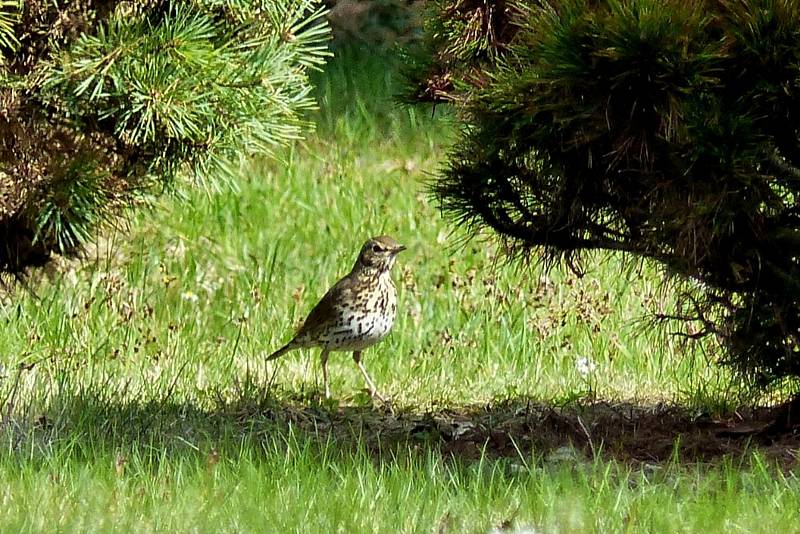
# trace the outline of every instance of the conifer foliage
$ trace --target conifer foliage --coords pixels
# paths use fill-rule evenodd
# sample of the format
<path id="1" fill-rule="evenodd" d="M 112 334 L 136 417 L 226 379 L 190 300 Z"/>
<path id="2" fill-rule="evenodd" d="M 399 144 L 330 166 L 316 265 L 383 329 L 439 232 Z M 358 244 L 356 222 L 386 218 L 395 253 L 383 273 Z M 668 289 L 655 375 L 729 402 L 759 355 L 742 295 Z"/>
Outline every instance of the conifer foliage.
<path id="1" fill-rule="evenodd" d="M 418 100 L 456 102 L 463 122 L 462 135 L 433 189 L 445 210 L 474 233 L 487 226 L 501 236 L 512 253 L 542 252 L 547 262 L 563 262 L 579 270 L 586 251 L 600 249 L 623 251 L 630 258 L 650 258 L 683 281 L 684 297 L 674 317 L 701 322 L 703 329 L 692 335 L 712 334 L 723 343 L 724 357 L 749 382 L 764 386 L 800 378 L 800 2 L 793 0 L 531 0 L 508 2 L 481 0 L 435 0 L 423 50 L 416 53 L 410 94 Z"/>
<path id="2" fill-rule="evenodd" d="M 100 223 L 112 219 L 121 209 L 142 201 L 154 192 L 170 187 L 180 172 L 205 185 L 216 186 L 247 155 L 272 152 L 275 148 L 299 137 L 308 125 L 302 113 L 314 105 L 307 70 L 324 63 L 329 30 L 321 3 L 314 0 L 185 0 L 106 1 L 0 0 L 0 261 L 0 272 L 17 274 L 46 261 L 52 252 L 75 253 Z"/>

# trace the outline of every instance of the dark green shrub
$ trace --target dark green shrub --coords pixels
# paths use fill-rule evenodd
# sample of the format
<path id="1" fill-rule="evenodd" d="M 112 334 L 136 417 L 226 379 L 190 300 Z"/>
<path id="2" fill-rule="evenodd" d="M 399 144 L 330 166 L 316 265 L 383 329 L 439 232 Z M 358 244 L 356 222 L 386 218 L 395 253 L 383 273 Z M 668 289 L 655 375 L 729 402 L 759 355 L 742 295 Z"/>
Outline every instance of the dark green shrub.
<path id="1" fill-rule="evenodd" d="M 693 335 L 713 334 L 723 343 L 725 360 L 746 380 L 762 386 L 800 377 L 800 51 L 800 2 L 793 0 L 582 0 L 501 2 L 463 0 L 436 2 L 423 47 L 416 52 L 410 92 L 413 99 L 456 102 L 463 118 L 463 133 L 434 189 L 444 209 L 472 232 L 490 226 L 514 253 L 541 253 L 547 262 L 563 262 L 579 270 L 584 252 L 596 249 L 614 250 L 660 263 L 687 288 L 675 317 L 702 322 L 704 330 Z"/>

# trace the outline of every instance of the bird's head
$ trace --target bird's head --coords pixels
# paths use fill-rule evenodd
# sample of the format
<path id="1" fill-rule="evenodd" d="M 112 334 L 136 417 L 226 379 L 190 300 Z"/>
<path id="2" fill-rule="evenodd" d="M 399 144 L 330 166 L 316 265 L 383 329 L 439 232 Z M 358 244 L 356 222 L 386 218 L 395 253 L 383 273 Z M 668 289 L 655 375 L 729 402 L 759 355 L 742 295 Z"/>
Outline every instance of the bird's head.
<path id="1" fill-rule="evenodd" d="M 358 265 L 368 268 L 377 269 L 381 271 L 390 270 L 394 264 L 397 254 L 407 248 L 391 237 L 383 235 L 369 239 L 363 246 L 359 255 L 358 261 Z"/>

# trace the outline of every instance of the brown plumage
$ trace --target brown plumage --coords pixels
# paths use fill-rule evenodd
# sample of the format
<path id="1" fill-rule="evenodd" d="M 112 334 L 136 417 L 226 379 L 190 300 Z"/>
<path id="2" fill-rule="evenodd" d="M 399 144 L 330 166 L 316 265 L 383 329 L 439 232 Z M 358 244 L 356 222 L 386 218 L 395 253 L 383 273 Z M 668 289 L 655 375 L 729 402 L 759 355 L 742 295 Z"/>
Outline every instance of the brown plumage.
<path id="1" fill-rule="evenodd" d="M 361 360 L 361 351 L 386 337 L 391 329 L 396 315 L 396 290 L 390 272 L 398 253 L 406 248 L 389 236 L 379 236 L 368 240 L 363 246 L 356 262 L 349 274 L 340 280 L 329 290 L 312 310 L 292 340 L 269 356 L 266 360 L 273 360 L 296 348 L 320 347 L 323 376 L 326 397 L 330 396 L 327 369 L 327 362 L 330 351 L 352 351 L 354 360 L 362 374 L 371 395 L 381 399 Z"/>

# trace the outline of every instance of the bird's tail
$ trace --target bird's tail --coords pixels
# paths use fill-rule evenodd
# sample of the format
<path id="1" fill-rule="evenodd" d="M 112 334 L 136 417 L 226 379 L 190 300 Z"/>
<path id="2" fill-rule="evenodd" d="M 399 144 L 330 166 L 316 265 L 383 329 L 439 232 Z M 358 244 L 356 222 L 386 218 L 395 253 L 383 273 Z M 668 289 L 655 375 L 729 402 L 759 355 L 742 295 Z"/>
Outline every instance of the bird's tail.
<path id="1" fill-rule="evenodd" d="M 266 360 L 269 361 L 276 359 L 280 357 L 291 350 L 295 347 L 294 343 L 291 341 L 267 357 Z"/>

